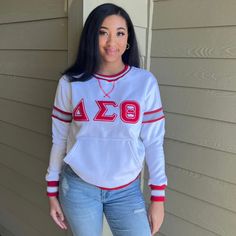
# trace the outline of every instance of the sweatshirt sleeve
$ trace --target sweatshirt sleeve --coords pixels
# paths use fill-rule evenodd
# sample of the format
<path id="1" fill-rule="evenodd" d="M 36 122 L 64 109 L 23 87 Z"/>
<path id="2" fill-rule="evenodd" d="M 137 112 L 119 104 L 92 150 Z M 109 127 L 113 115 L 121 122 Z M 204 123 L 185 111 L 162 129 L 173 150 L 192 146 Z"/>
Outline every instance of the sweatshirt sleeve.
<path id="1" fill-rule="evenodd" d="M 63 159 L 66 154 L 67 143 L 67 139 L 72 118 L 71 94 L 71 88 L 70 83 L 66 77 L 67 76 L 62 76 L 59 81 L 57 87 L 51 118 L 52 116 L 52 145 L 50 155 L 49 164 L 45 178 L 47 182 L 47 196 L 49 197 L 54 196 L 58 196 L 59 176 L 62 167 Z"/>
<path id="2" fill-rule="evenodd" d="M 151 189 L 151 201 L 165 201 L 165 189 L 167 185 L 167 178 L 165 172 L 165 159 L 164 154 L 163 145 L 165 130 L 165 117 L 163 111 L 158 83 L 155 77 L 151 74 L 150 82 L 146 93 L 145 110 L 143 114 L 142 126 L 141 131 L 141 138 L 144 144 L 145 148 L 145 160 L 148 168 L 149 174 L 149 179 L 148 183 Z"/>

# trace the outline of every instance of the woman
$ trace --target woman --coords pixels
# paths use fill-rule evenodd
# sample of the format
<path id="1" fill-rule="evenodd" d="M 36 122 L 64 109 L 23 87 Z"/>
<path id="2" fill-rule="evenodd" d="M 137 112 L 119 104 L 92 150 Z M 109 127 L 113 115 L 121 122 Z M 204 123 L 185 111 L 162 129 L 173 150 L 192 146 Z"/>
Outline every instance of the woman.
<path id="1" fill-rule="evenodd" d="M 159 229 L 164 219 L 164 191 L 167 184 L 165 170 L 163 146 L 164 130 L 164 117 L 158 85 L 156 79 L 150 72 L 139 68 L 139 53 L 133 25 L 127 13 L 121 8 L 113 4 L 103 4 L 94 9 L 89 15 L 82 31 L 78 53 L 76 61 L 63 75 L 58 84 L 52 116 L 53 143 L 50 156 L 50 161 L 46 178 L 48 184 L 47 193 L 49 200 L 51 217 L 60 228 L 67 229 L 65 217 L 75 235 L 84 236 L 98 236 L 102 234 L 102 226 L 103 212 L 105 215 L 114 236 L 145 236 L 154 235 Z M 142 169 L 144 158 L 149 170 L 149 184 L 151 188 L 151 203 L 147 214 L 144 200 L 140 188 L 140 173 Z"/>

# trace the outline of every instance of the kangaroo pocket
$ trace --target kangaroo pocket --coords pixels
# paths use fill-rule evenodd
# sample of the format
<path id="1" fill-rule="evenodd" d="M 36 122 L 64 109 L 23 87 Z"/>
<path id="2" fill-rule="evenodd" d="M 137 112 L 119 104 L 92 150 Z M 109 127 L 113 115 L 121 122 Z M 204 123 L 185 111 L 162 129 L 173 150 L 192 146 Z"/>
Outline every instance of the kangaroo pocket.
<path id="1" fill-rule="evenodd" d="M 140 158 L 135 148 L 135 145 L 132 140 L 128 139 L 93 138 L 89 137 L 79 137 L 75 144 L 69 152 L 64 159 L 65 162 L 71 165 L 72 168 L 81 178 L 99 186 L 109 187 L 113 187 L 117 185 L 125 184 L 134 178 L 138 175 L 142 168 L 142 157 Z"/>

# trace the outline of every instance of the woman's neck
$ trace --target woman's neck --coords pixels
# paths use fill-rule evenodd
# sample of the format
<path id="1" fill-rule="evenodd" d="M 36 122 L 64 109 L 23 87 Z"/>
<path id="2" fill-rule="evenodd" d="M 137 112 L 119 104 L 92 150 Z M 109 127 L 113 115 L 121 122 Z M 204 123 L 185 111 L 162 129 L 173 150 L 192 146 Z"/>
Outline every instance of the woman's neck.
<path id="1" fill-rule="evenodd" d="M 113 75 L 118 73 L 123 70 L 125 66 L 123 62 L 119 63 L 118 65 L 114 63 L 106 64 L 102 64 L 99 69 L 97 73 L 99 74 L 106 75 Z"/>

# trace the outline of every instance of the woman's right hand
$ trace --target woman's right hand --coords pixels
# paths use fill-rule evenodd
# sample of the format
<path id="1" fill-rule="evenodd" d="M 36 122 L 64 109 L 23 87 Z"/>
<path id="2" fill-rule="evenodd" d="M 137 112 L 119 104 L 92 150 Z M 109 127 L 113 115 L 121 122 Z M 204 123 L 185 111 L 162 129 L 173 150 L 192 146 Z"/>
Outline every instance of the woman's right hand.
<path id="1" fill-rule="evenodd" d="M 50 213 L 50 215 L 53 219 L 56 224 L 62 229 L 67 229 L 67 224 L 66 226 L 64 215 L 62 211 L 61 207 L 57 198 L 58 197 L 49 197 Z"/>

